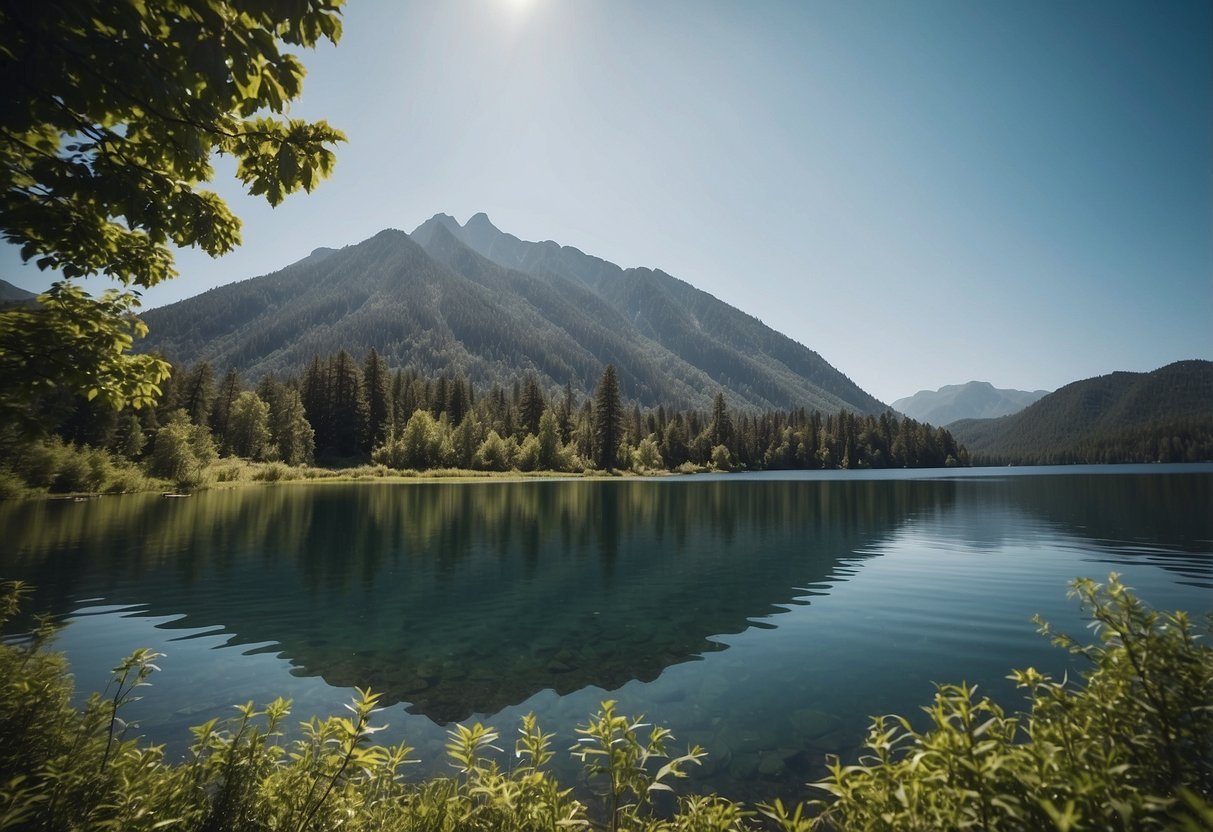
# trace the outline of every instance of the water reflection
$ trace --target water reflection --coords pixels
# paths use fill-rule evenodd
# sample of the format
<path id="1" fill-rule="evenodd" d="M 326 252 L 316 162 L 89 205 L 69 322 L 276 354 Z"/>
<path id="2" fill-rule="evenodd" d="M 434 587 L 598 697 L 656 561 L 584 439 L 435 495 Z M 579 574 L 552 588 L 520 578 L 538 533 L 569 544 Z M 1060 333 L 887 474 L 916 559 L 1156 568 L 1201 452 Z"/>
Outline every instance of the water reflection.
<path id="1" fill-rule="evenodd" d="M 1094 475 L 1037 478 L 1037 482 L 1011 480 L 1008 484 L 1014 500 L 1024 509 L 1081 539 L 1102 553 L 1100 559 L 1113 565 L 1145 561 L 1181 577 L 1188 585 L 1213 590 L 1213 563 L 1209 562 L 1213 544 L 1213 475 L 1192 474 L 1113 477 Z"/>
<path id="2" fill-rule="evenodd" d="M 610 691 L 633 679 L 652 681 L 666 668 L 722 648 L 717 636 L 745 631 L 758 619 L 799 603 L 812 587 L 837 577 L 839 560 L 883 537 L 908 517 L 951 505 L 955 484 L 913 482 L 644 482 L 632 481 L 298 486 L 204 493 L 184 501 L 135 496 L 80 504 L 42 503 L 0 516 L 17 555 L 5 567 L 40 586 L 40 604 L 59 614 L 71 613 L 80 599 L 101 598 L 112 604 L 145 604 L 147 615 L 182 615 L 171 627 L 224 627 L 240 643 L 272 643 L 301 674 L 320 675 L 332 686 L 370 686 L 441 723 L 497 711 L 547 688 L 563 694 L 593 685 Z"/>
<path id="3" fill-rule="evenodd" d="M 65 635 L 76 667 L 97 659 L 81 686 L 100 686 L 115 659 L 167 630 L 189 642 L 159 645 L 173 658 L 147 702 L 149 732 L 157 743 L 188 737 L 185 726 L 228 713 L 230 702 L 281 694 L 297 697 L 301 716 L 336 706 L 349 686 L 371 686 L 399 704 L 387 718 L 431 765 L 427 773 L 443 772 L 441 723 L 473 717 L 507 730 L 529 709 L 563 741 L 608 692 L 629 713 L 643 712 L 711 752 L 697 786 L 747 800 L 803 795 L 802 784 L 819 776 L 824 753 L 854 754 L 871 713 L 916 713 L 937 681 L 969 681 L 1014 708 L 1019 695 L 1005 678 L 1008 668 L 1032 666 L 1060 675 L 1068 659 L 1034 634 L 1028 618 L 1038 612 L 1070 632 L 1082 627 L 1063 587 L 1075 574 L 1101 578 L 1117 567 L 1157 606 L 1205 611 L 1213 605 L 1213 472 L 1189 467 L 1179 474 L 1089 475 L 1056 468 L 1043 476 L 985 475 L 916 479 L 853 472 L 830 479 L 750 478 L 451 484 L 297 485 L 205 493 L 182 501 L 140 496 L 75 503 L 0 504 L 0 575 L 35 582 L 39 608 L 78 619 Z M 221 648 L 236 643 L 261 656 Z"/>

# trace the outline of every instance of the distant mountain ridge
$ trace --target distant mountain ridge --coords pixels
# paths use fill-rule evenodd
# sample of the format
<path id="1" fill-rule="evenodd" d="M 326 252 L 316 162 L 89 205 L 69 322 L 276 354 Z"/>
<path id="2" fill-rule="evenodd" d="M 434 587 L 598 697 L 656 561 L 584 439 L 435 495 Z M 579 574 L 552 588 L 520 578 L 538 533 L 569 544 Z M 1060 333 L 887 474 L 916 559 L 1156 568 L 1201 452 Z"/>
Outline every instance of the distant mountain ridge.
<path id="1" fill-rule="evenodd" d="M 20 288 L 4 280 L 0 279 L 0 306 L 7 306 L 27 304 L 33 303 L 37 295 L 34 293 Z"/>
<path id="2" fill-rule="evenodd" d="M 733 407 L 760 409 L 804 407 L 829 412 L 843 409 L 876 415 L 886 407 L 815 353 L 720 300 L 656 269 L 628 269 L 553 242 L 531 243 L 500 231 L 481 213 L 463 225 L 441 213 L 422 224 L 410 235 L 390 229 L 341 250 L 322 249 L 274 273 L 230 284 L 143 314 L 151 332 L 141 346 L 182 364 L 208 360 L 220 372 L 231 366 L 252 381 L 267 373 L 301 372 L 313 355 L 347 349 L 359 357 L 373 345 L 391 367 L 412 367 L 427 375 L 464 375 L 481 390 L 535 373 L 549 391 L 569 383 L 584 392 L 593 389 L 607 362 L 616 365 L 624 396 L 645 406 L 706 407 L 721 389 Z"/>
<path id="3" fill-rule="evenodd" d="M 912 396 L 899 399 L 891 403 L 894 409 L 916 420 L 939 426 L 943 426 L 962 419 L 981 419 L 1001 417 L 1016 413 L 1048 394 L 1047 390 L 1028 391 L 995 388 L 991 383 L 983 381 L 971 381 L 965 384 L 947 385 L 934 391 L 922 390 Z"/>
<path id="4" fill-rule="evenodd" d="M 1117 372 L 1068 384 L 1014 415 L 993 419 L 961 420 L 948 425 L 949 432 L 976 457 L 1009 462 L 1152 461 L 1150 448 L 1177 440 L 1186 447 L 1204 448 L 1213 434 L 1213 361 L 1190 360 L 1172 363 L 1149 373 Z M 1142 450 L 1129 453 L 1128 449 L 1139 446 Z"/>

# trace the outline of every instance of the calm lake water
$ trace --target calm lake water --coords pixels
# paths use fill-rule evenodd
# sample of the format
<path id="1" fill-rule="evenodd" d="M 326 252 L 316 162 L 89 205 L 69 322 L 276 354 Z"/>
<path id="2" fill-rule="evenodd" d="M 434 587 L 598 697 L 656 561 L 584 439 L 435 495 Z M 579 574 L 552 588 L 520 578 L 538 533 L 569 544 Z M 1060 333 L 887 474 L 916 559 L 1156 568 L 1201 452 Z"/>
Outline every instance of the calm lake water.
<path id="1" fill-rule="evenodd" d="M 690 786 L 746 800 L 807 793 L 802 784 L 821 775 L 825 753 L 854 754 L 872 713 L 917 713 L 938 680 L 975 683 L 1014 711 L 1023 699 L 1005 677 L 1012 667 L 1034 666 L 1061 675 L 1070 659 L 1034 632 L 1034 612 L 1077 634 L 1084 626 L 1065 584 L 1077 575 L 1103 579 L 1115 569 L 1156 608 L 1213 610 L 1213 465 L 906 472 L 806 472 L 642 480 L 290 485 L 205 492 L 184 500 L 141 495 L 87 501 L 0 504 L 0 578 L 21 578 L 38 586 L 33 607 L 71 622 L 60 638 L 83 693 L 105 687 L 111 666 L 140 645 L 167 654 L 136 712 L 142 732 L 176 753 L 188 743 L 188 726 L 232 713 L 232 703 L 290 696 L 297 717 L 336 712 L 358 685 L 384 693 L 385 742 L 407 738 L 424 762 L 418 773 L 447 771 L 441 747 L 450 722 L 480 720 L 502 729 L 507 743 L 520 716 L 533 710 L 563 749 L 604 697 L 673 729 L 680 746 L 698 742 L 712 755 Z"/>

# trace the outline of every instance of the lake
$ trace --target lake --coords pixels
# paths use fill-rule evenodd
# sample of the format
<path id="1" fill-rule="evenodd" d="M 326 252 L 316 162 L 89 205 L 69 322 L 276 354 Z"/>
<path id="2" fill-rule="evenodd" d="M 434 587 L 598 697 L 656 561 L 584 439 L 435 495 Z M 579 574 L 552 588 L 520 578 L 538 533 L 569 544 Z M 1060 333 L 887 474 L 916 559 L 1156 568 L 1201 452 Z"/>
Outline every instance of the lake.
<path id="1" fill-rule="evenodd" d="M 297 718 L 336 712 L 358 685 L 384 693 L 383 742 L 407 738 L 423 761 L 418 774 L 448 771 L 441 747 L 450 722 L 479 720 L 500 728 L 507 743 L 521 715 L 533 710 L 562 750 L 604 697 L 673 729 L 678 747 L 697 742 L 711 754 L 690 786 L 748 800 L 809 794 L 802 784 L 821 775 L 824 754 L 854 755 L 873 713 L 917 713 L 937 682 L 968 681 L 1015 711 L 1023 698 L 1005 678 L 1012 668 L 1032 666 L 1059 675 L 1079 668 L 1034 632 L 1034 612 L 1078 635 L 1085 624 L 1066 592 L 1069 579 L 1118 571 L 1153 606 L 1201 613 L 1213 609 L 1213 466 L 1157 465 L 871 472 L 792 472 L 651 479 L 303 484 L 206 491 L 184 500 L 147 495 L 0 504 L 0 578 L 20 578 L 38 586 L 30 611 L 48 611 L 70 622 L 59 638 L 83 694 L 105 686 L 111 666 L 140 645 L 166 653 L 135 713 L 143 733 L 177 753 L 189 742 L 188 726 L 231 713 L 233 703 L 293 696 Z"/>

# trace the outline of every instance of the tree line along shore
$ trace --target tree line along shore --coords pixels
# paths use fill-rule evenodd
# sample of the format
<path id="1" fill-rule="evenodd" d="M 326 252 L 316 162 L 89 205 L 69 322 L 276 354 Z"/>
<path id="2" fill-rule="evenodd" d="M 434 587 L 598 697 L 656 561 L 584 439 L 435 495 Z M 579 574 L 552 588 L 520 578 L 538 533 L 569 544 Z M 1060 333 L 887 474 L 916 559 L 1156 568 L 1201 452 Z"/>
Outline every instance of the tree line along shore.
<path id="1" fill-rule="evenodd" d="M 732 409 L 721 392 L 709 412 L 625 404 L 613 366 L 607 365 L 594 392 L 544 391 L 532 375 L 480 392 L 465 378 L 440 374 L 431 378 L 409 368 L 389 369 L 372 348 L 359 363 L 344 349 L 326 358 L 315 356 L 302 374 L 282 379 L 267 375 L 252 386 L 233 369 L 219 376 L 207 362 L 174 370 L 154 407 L 117 409 L 71 396 L 43 395 L 33 406 L 48 435 L 34 440 L 10 427 L 0 437 L 7 462 L 0 469 L 0 494 L 15 496 L 41 490 L 62 493 L 146 490 L 167 487 L 190 489 L 217 482 L 380 476 L 527 473 L 601 474 L 749 470 L 967 466 L 969 456 L 948 431 L 887 412 L 879 416 L 797 410 L 758 412 Z"/>

